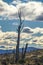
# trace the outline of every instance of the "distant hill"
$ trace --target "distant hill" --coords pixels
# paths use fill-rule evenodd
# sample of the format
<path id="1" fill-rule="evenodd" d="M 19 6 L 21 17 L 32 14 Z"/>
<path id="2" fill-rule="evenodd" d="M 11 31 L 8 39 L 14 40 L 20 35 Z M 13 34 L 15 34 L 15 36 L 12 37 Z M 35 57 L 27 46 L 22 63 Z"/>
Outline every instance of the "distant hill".
<path id="1" fill-rule="evenodd" d="M 34 50 L 39 50 L 39 48 L 32 47 L 28 47 L 27 50 L 27 52 L 36 51 Z M 19 51 L 22 52 L 22 48 L 20 48 Z"/>
<path id="2" fill-rule="evenodd" d="M 15 53 L 16 50 L 14 49 L 12 50 L 0 50 L 0 54 L 11 53 Z M 40 49 L 38 48 L 32 47 L 28 47 L 27 50 L 27 52 L 30 52 L 35 51 Z M 22 52 L 22 48 L 19 48 L 19 52 Z"/>

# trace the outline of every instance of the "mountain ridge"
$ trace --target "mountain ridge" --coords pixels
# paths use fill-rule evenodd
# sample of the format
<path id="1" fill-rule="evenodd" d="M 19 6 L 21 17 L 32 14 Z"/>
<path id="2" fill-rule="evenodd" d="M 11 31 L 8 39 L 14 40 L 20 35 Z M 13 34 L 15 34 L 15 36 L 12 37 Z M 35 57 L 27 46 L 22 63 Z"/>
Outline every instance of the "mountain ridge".
<path id="1" fill-rule="evenodd" d="M 11 53 L 15 53 L 16 51 L 16 49 L 10 50 L 2 50 L 1 48 L 0 53 L 0 54 Z M 28 52 L 37 51 L 35 50 L 40 50 L 40 48 L 30 47 L 28 47 L 26 51 Z M 22 48 L 19 48 L 19 52 L 22 52 Z M 25 49 L 25 48 L 24 47 L 24 49 Z"/>

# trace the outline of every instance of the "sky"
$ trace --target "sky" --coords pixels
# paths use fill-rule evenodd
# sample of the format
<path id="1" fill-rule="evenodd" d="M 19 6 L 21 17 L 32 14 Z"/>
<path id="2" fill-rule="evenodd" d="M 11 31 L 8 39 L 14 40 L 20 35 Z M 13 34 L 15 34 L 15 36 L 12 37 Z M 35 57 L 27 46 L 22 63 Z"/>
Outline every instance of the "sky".
<path id="1" fill-rule="evenodd" d="M 12 49 L 16 48 L 17 40 L 17 30 L 20 20 L 19 22 L 18 12 L 21 8 L 21 17 L 23 22 L 22 29 L 20 37 L 21 37 L 20 40 L 20 47 L 26 46 L 25 45 L 27 42 L 29 47 L 43 48 L 43 0 L 0 0 L 0 49 L 5 49 L 3 50 L 8 49 Z"/>

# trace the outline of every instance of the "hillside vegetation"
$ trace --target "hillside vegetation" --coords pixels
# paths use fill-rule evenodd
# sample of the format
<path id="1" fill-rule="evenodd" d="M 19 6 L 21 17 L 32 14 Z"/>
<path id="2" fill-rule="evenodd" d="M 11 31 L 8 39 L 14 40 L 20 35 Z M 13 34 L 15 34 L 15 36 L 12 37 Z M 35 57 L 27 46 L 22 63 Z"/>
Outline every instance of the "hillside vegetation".
<path id="1" fill-rule="evenodd" d="M 15 53 L 9 54 L 0 54 L 0 65 L 43 65 L 43 50 L 38 50 L 36 51 L 31 52 L 27 53 L 26 54 L 25 59 L 21 59 L 21 53 L 19 53 L 20 57 L 17 64 L 16 62 L 15 64 Z"/>

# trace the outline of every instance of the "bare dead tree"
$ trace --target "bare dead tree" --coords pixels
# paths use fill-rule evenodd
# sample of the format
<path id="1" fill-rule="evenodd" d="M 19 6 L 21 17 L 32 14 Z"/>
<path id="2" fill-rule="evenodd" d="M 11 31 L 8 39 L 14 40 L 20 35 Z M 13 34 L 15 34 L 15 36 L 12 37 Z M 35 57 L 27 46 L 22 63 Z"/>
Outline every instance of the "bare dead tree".
<path id="1" fill-rule="evenodd" d="M 19 9 L 18 14 L 20 22 L 19 26 L 18 27 L 18 35 L 16 48 L 16 58 L 15 62 L 17 63 L 19 59 L 19 49 L 20 39 L 20 35 L 22 23 L 21 14 L 21 9 Z"/>
<path id="2" fill-rule="evenodd" d="M 19 19 L 20 23 L 19 24 L 17 32 L 18 31 L 17 43 L 16 48 L 16 55 L 15 62 L 17 63 L 19 60 L 19 49 L 20 41 L 20 37 L 21 31 L 23 28 L 22 23 L 23 25 L 24 19 L 22 22 L 22 14 L 21 7 L 18 12 Z M 22 58 L 24 58 L 25 58 L 26 51 L 28 44 L 26 44 L 25 50 L 24 52 L 22 47 Z M 23 57 L 23 56 L 24 56 L 24 57 Z"/>

